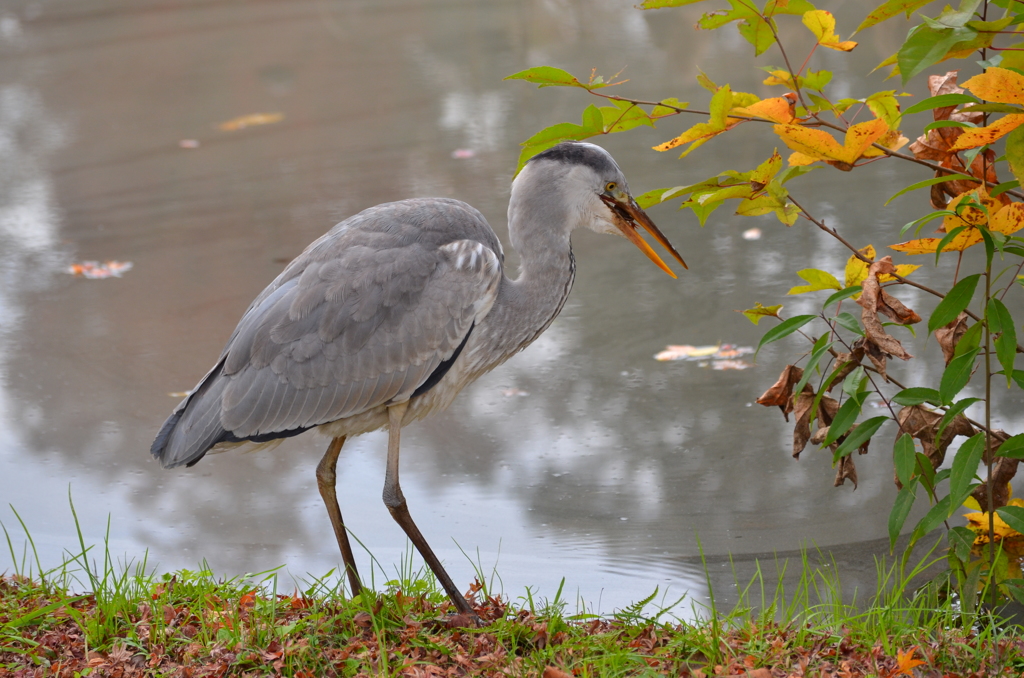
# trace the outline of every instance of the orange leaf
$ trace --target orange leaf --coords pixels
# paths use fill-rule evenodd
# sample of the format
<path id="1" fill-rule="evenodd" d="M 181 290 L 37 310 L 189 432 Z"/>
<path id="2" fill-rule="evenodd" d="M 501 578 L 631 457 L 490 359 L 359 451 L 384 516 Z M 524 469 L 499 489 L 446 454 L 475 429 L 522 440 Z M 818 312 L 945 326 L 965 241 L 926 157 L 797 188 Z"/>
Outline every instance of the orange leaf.
<path id="1" fill-rule="evenodd" d="M 975 76 L 966 81 L 962 86 L 977 96 L 987 101 L 1002 103 L 1024 103 L 1024 76 L 1008 69 L 996 67 L 990 67 L 983 73 Z"/>
<path id="2" fill-rule="evenodd" d="M 791 123 L 794 119 L 795 95 L 789 94 L 785 96 L 762 100 L 747 107 L 734 109 L 731 113 L 738 115 L 746 115 L 766 119 L 778 123 Z"/>
<path id="3" fill-rule="evenodd" d="M 993 123 L 985 127 L 963 130 L 951 148 L 955 151 L 973 148 L 991 143 L 1004 136 L 1024 123 L 1024 114 L 1009 114 L 997 120 Z"/>
<path id="4" fill-rule="evenodd" d="M 915 659 L 914 656 L 918 650 L 918 646 L 914 646 L 906 651 L 897 651 L 897 666 L 894 671 L 890 675 L 894 678 L 901 675 L 913 676 L 913 668 L 926 663 L 922 660 Z"/>
<path id="5" fill-rule="evenodd" d="M 889 246 L 889 248 L 909 255 L 924 254 L 934 254 L 942 238 L 923 238 Z M 962 251 L 982 241 L 982 236 L 977 229 L 970 228 L 964 230 L 956 236 L 944 247 L 943 252 L 954 251 Z"/>

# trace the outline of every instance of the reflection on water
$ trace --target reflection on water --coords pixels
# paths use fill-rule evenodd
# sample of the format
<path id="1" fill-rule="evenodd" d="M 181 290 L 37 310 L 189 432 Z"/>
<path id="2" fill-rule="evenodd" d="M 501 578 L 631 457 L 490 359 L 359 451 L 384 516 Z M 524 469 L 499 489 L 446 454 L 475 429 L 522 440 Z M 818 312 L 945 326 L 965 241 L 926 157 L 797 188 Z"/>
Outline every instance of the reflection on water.
<path id="1" fill-rule="evenodd" d="M 545 62 L 585 75 L 593 66 L 607 76 L 628 65 L 626 94 L 705 100 L 693 79 L 697 66 L 740 89 L 768 94 L 747 67 L 749 47 L 730 32 L 694 34 L 692 12 L 639 12 L 622 2 L 264 2 L 83 0 L 78 2 L 9 1 L 0 15 L 0 491 L 25 517 L 47 564 L 75 542 L 66 498 L 69 485 L 88 538 L 97 543 L 111 517 L 111 549 L 170 568 L 192 567 L 204 557 L 219 573 L 258 571 L 284 564 L 294 576 L 321 575 L 339 562 L 312 473 L 327 441 L 307 433 L 268 453 L 214 455 L 190 470 L 163 471 L 147 457 L 148 443 L 176 400 L 208 368 L 248 303 L 303 247 L 335 222 L 367 206 L 407 196 L 455 196 L 479 207 L 501 235 L 518 142 L 555 121 L 578 120 L 586 95 L 501 81 L 502 76 Z M 661 206 L 651 214 L 692 265 L 674 282 L 618 240 L 580 234 L 576 288 L 561 316 L 535 345 L 465 391 L 448 413 L 409 428 L 403 438 L 404 487 L 413 512 L 458 583 L 496 567 L 507 594 L 518 597 L 529 584 L 551 597 L 560 582 L 606 612 L 660 589 L 704 597 L 698 542 L 712 558 L 862 542 L 883 537 L 892 494 L 890 462 L 883 451 L 858 459 L 861 487 L 833 489 L 827 456 L 810 450 L 799 463 L 789 458 L 789 432 L 775 412 L 751 405 L 796 349 L 782 342 L 762 352 L 756 369 L 730 373 L 651 359 L 666 344 L 756 343 L 761 332 L 732 310 L 781 299 L 811 255 L 822 269 L 841 270 L 847 255 L 833 241 L 800 225 L 787 229 L 765 218 L 761 242 L 744 241 L 740 233 L 754 223 L 717 212 L 703 231 L 689 215 Z M 644 150 L 678 132 L 685 122 L 670 121 L 606 141 L 638 193 L 660 185 L 691 183 L 729 166 L 753 167 L 773 150 L 739 130 L 733 142 L 709 143 L 684 161 Z M 374 433 L 347 444 L 338 468 L 345 521 L 379 562 L 375 580 L 392 577 L 408 546 L 381 503 L 385 436 Z M 907 200 L 879 213 L 865 211 L 890 193 L 898 169 L 879 165 L 879 172 L 842 176 L 849 194 L 813 193 L 839 179 L 830 168 L 810 175 L 807 204 L 860 243 L 877 245 L 916 208 Z M 131 260 L 135 267 L 122 279 L 85 282 L 62 273 L 70 260 Z M 893 51 L 891 42 L 862 45 L 852 65 L 828 54 L 843 88 Z M 224 133 L 217 123 L 255 112 L 285 114 L 279 123 Z M 849 558 L 851 573 L 882 547 L 874 543 Z M 1021 425 L 1018 401 L 997 414 L 1006 425 Z M 794 297 L 786 309 L 806 313 L 815 300 Z M 930 366 L 942 358 L 929 346 L 920 359 Z M 732 575 L 723 567 L 712 578 L 726 586 Z"/>

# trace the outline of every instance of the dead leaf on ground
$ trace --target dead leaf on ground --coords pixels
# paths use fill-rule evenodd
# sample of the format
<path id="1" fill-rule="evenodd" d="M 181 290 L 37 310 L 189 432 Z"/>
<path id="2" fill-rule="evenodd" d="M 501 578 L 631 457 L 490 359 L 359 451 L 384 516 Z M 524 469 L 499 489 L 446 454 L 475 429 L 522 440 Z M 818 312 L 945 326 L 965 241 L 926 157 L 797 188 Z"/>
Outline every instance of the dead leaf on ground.
<path id="1" fill-rule="evenodd" d="M 730 359 L 728 360 L 713 360 L 711 363 L 711 368 L 716 371 L 731 370 L 743 370 L 754 367 L 753 364 L 743 360 L 738 360 Z"/>
<path id="2" fill-rule="evenodd" d="M 104 279 L 114 277 L 122 277 L 124 273 L 133 268 L 133 262 L 128 262 L 108 261 L 101 263 L 97 261 L 83 261 L 83 262 L 71 264 L 67 270 L 67 272 L 73 275 L 90 279 Z"/>
<path id="3" fill-rule="evenodd" d="M 221 123 L 217 126 L 223 131 L 237 131 L 249 127 L 277 123 L 284 119 L 284 114 L 279 112 L 273 113 L 254 113 L 241 116 L 232 119 Z"/>

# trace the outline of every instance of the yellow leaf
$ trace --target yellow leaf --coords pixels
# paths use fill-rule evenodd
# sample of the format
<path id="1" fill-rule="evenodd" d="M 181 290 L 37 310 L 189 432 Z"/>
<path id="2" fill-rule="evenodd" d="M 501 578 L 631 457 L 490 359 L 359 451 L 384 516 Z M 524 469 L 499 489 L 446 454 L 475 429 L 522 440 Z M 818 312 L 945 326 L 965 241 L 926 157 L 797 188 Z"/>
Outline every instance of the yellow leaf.
<path id="1" fill-rule="evenodd" d="M 792 89 L 796 89 L 792 76 L 789 72 L 781 70 L 774 70 L 770 72 L 769 77 L 764 80 L 763 84 L 768 86 L 777 85 L 782 85 Z"/>
<path id="2" fill-rule="evenodd" d="M 799 152 L 793 152 L 788 159 L 788 164 L 791 166 L 806 166 L 818 161 L 818 159 Z"/>
<path id="3" fill-rule="evenodd" d="M 844 279 L 845 287 L 849 287 L 859 285 L 867 278 L 868 272 L 868 264 L 863 261 L 855 255 L 851 255 L 848 260 L 846 265 Z M 872 260 L 876 257 L 876 252 L 873 246 L 869 244 L 865 247 L 858 250 L 859 253 Z"/>
<path id="4" fill-rule="evenodd" d="M 875 142 L 876 143 L 893 151 L 898 150 L 909 143 L 909 139 L 901 134 L 899 130 L 890 130 Z M 867 158 L 882 156 L 886 154 L 881 150 L 872 146 L 864 151 L 862 157 Z"/>
<path id="5" fill-rule="evenodd" d="M 979 190 L 973 190 L 957 196 L 947 204 L 947 210 L 958 212 L 958 214 L 944 217 L 941 230 L 947 234 L 957 227 L 968 225 L 974 226 L 987 224 L 989 220 L 989 215 L 995 214 L 1003 205 L 997 200 L 990 197 L 986 193 Z M 987 212 L 970 204 L 961 209 L 957 209 L 961 202 L 968 200 L 972 203 L 981 203 Z M 980 234 L 971 229 L 977 238 L 974 242 L 979 242 L 983 239 Z"/>
<path id="6" fill-rule="evenodd" d="M 791 123 L 794 119 L 795 96 L 791 99 L 792 95 L 762 100 L 749 106 L 733 109 L 732 113 L 736 115 L 745 115 L 764 119 L 779 123 Z"/>
<path id="7" fill-rule="evenodd" d="M 742 313 L 756 325 L 757 325 L 762 318 L 767 317 L 779 317 L 778 313 L 783 306 L 781 304 L 765 307 L 760 302 L 756 302 L 754 308 L 743 310 Z"/>
<path id="8" fill-rule="evenodd" d="M 276 123 L 284 119 L 284 113 L 255 113 L 238 117 L 219 124 L 218 127 L 224 131 L 236 131 L 248 127 Z"/>
<path id="9" fill-rule="evenodd" d="M 1024 76 L 1008 69 L 996 67 L 990 67 L 983 73 L 975 76 L 963 83 L 963 87 L 979 97 L 987 101 L 1002 103 L 1024 103 Z"/>
<path id="10" fill-rule="evenodd" d="M 753 184 L 758 184 L 762 187 L 768 184 L 780 170 L 782 165 L 782 158 L 776 149 L 770 157 L 750 173 L 750 182 Z"/>
<path id="11" fill-rule="evenodd" d="M 876 119 L 851 126 L 847 131 L 844 143 L 841 147 L 834 137 L 825 131 L 792 124 L 778 124 L 774 126 L 775 133 L 792 149 L 803 155 L 828 162 L 840 169 L 848 171 L 872 144 L 888 132 L 888 126 L 882 119 Z M 793 164 L 792 157 L 789 164 Z"/>
<path id="12" fill-rule="evenodd" d="M 1012 203 L 1005 206 L 993 215 L 990 220 L 989 228 L 994 231 L 1009 235 L 1018 231 L 1024 228 L 1024 203 Z"/>
<path id="13" fill-rule="evenodd" d="M 989 514 L 986 512 L 972 512 L 964 514 L 964 518 L 968 521 L 967 527 L 977 533 L 988 533 Z M 1009 537 L 1018 537 L 1023 536 L 1012 528 L 996 513 L 994 517 L 994 531 L 997 536 L 1002 539 Z"/>
<path id="14" fill-rule="evenodd" d="M 963 130 L 950 149 L 955 150 L 963 150 L 980 146 L 991 143 L 1004 136 L 1024 123 L 1024 114 L 1009 114 L 984 127 Z"/>
<path id="15" fill-rule="evenodd" d="M 823 10 L 812 10 L 803 14 L 802 20 L 815 36 L 821 46 L 840 51 L 852 51 L 858 43 L 851 41 L 840 41 L 835 32 L 835 18 L 830 12 Z"/>

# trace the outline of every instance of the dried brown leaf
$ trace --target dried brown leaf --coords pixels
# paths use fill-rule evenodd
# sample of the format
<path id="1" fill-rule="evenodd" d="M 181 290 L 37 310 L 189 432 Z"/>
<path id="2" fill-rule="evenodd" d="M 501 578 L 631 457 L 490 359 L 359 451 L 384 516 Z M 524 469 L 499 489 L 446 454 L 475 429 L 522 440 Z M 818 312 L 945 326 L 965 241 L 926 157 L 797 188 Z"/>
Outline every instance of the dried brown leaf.
<path id="1" fill-rule="evenodd" d="M 945 428 L 936 446 L 936 436 L 943 413 L 930 410 L 921 405 L 915 405 L 902 408 L 897 414 L 897 418 L 901 431 L 909 434 L 921 443 L 923 452 L 930 460 L 934 469 L 938 469 L 944 461 L 946 450 L 956 436 L 970 437 L 976 433 L 975 429 L 962 414 L 956 416 L 952 422 Z"/>
<path id="2" fill-rule="evenodd" d="M 890 257 L 886 256 L 876 261 L 870 265 L 867 278 L 862 282 L 862 294 L 856 302 L 862 306 L 862 323 L 865 329 L 867 342 L 875 344 L 883 353 L 906 360 L 912 357 L 903 347 L 899 341 L 887 333 L 878 317 L 879 311 L 888 314 L 891 310 L 882 300 L 882 291 L 877 277 L 882 274 L 894 274 L 896 270 Z M 869 358 L 872 352 L 868 348 Z"/>
<path id="3" fill-rule="evenodd" d="M 957 318 L 946 325 L 936 329 L 934 333 L 943 353 L 947 367 L 955 354 L 955 349 L 960 340 L 966 332 L 968 328 L 967 323 L 967 317 L 965 313 L 961 312 Z"/>
<path id="4" fill-rule="evenodd" d="M 847 479 L 852 482 L 856 491 L 858 483 L 856 467 L 850 455 L 841 458 L 837 466 L 837 471 L 834 483 L 834 487 L 838 487 L 844 484 Z"/>
<path id="5" fill-rule="evenodd" d="M 834 376 L 827 390 L 830 392 L 861 364 L 865 351 L 862 343 L 854 345 L 853 350 L 849 353 L 837 353 L 835 360 L 835 365 Z"/>
<path id="6" fill-rule="evenodd" d="M 810 426 L 810 416 L 815 394 L 807 389 L 799 394 L 795 399 L 796 403 L 793 411 L 795 419 L 793 449 L 792 456 L 796 459 L 805 448 L 811 437 Z"/>
<path id="7" fill-rule="evenodd" d="M 1002 430 L 993 430 L 992 435 L 996 457 L 993 467 L 993 508 L 999 508 L 1007 505 L 1011 497 L 1009 484 L 1016 474 L 1021 459 L 1002 457 L 998 457 L 998 448 L 1010 436 Z M 988 511 L 988 495 L 987 484 L 983 483 L 972 492 L 972 496 L 977 500 L 983 511 Z"/>
<path id="8" fill-rule="evenodd" d="M 793 365 L 787 365 L 776 382 L 763 394 L 755 401 L 765 406 L 779 406 L 787 422 L 789 421 L 788 416 L 794 409 L 793 389 L 803 376 L 803 369 Z"/>

